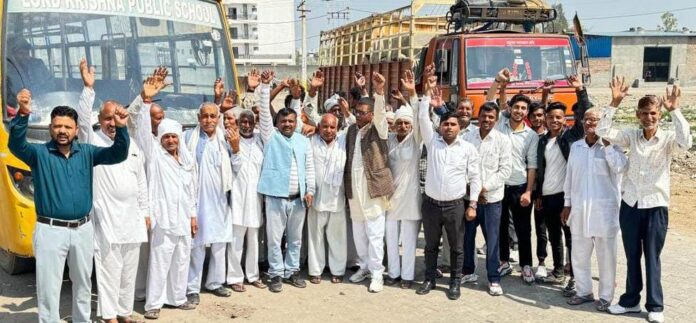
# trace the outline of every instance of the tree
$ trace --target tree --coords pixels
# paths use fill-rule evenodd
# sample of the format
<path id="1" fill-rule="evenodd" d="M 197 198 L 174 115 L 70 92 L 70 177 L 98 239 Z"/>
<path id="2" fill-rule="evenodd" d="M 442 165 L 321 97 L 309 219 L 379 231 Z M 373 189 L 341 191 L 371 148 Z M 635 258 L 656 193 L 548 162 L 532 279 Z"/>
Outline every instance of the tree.
<path id="1" fill-rule="evenodd" d="M 550 24 L 555 32 L 566 32 L 570 30 L 568 21 L 565 15 L 562 3 L 559 2 L 551 6 L 555 9 L 557 14 L 557 18 Z"/>
<path id="2" fill-rule="evenodd" d="M 662 25 L 665 31 L 676 31 L 678 22 L 677 19 L 673 13 L 669 12 L 665 12 L 661 17 L 662 21 Z"/>

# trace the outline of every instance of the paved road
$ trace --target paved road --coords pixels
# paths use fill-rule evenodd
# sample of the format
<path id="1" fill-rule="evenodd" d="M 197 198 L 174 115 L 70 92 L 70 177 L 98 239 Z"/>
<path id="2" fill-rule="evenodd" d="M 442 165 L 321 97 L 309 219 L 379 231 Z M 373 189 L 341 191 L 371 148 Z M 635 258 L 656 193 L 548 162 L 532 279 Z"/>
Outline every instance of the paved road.
<path id="1" fill-rule="evenodd" d="M 629 316 L 615 316 L 597 312 L 591 304 L 570 308 L 560 294 L 561 286 L 539 285 L 525 285 L 517 272 L 503 280 L 505 295 L 501 297 L 492 297 L 487 294 L 484 259 L 479 255 L 477 272 L 482 277 L 479 284 L 463 287 L 461 300 L 449 301 L 444 294 L 448 278 L 441 279 L 442 287 L 426 296 L 415 295 L 415 290 L 404 290 L 394 287 L 388 287 L 380 294 L 367 293 L 367 283 L 358 285 L 349 283 L 334 285 L 325 279 L 320 285 L 310 285 L 305 289 L 297 289 L 286 285 L 283 293 L 275 294 L 248 286 L 248 292 L 224 299 L 203 293 L 201 306 L 193 311 L 164 309 L 160 322 L 227 322 L 234 320 L 261 322 L 356 322 L 377 320 L 387 322 L 446 322 L 459 321 L 494 322 L 510 321 L 521 322 L 563 321 L 590 322 L 644 322 L 647 312 Z M 694 322 L 692 312 L 696 307 L 696 297 L 690 294 L 696 289 L 696 283 L 693 277 L 696 267 L 694 261 L 696 239 L 670 230 L 663 256 L 663 283 L 666 305 L 666 318 L 673 322 Z M 0 272 L 0 322 L 36 322 L 36 304 L 34 278 L 33 273 L 13 277 Z M 625 260 L 620 245 L 616 299 L 624 289 L 625 273 Z M 69 320 L 70 310 L 70 283 L 65 281 L 61 302 L 61 315 Z M 419 249 L 417 264 L 417 279 L 423 279 L 423 249 Z M 143 313 L 143 303 L 136 303 L 136 312 Z M 594 265 L 595 293 L 597 286 L 597 269 Z M 422 236 L 419 247 L 423 247 Z M 96 302 L 92 309 L 96 311 Z"/>

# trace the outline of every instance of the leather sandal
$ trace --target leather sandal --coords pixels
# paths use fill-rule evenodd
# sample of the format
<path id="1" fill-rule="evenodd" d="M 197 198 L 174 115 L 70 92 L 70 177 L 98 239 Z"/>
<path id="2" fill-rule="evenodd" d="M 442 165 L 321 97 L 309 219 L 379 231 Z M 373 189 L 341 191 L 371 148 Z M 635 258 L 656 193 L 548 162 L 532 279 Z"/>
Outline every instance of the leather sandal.
<path id="1" fill-rule="evenodd" d="M 154 309 L 145 312 L 144 317 L 147 319 L 154 320 L 159 319 L 160 315 L 160 309 Z"/>
<path id="2" fill-rule="evenodd" d="M 313 284 L 320 284 L 321 282 L 321 277 L 319 276 L 309 276 L 309 281 Z"/>
<path id="3" fill-rule="evenodd" d="M 234 292 L 245 292 L 246 290 L 245 286 L 241 283 L 237 283 L 235 284 L 231 284 L 230 287 Z"/>
<path id="4" fill-rule="evenodd" d="M 331 283 L 335 284 L 342 283 L 344 278 L 343 276 L 332 276 L 331 279 Z"/>
<path id="5" fill-rule="evenodd" d="M 265 285 L 261 280 L 256 280 L 256 281 L 249 283 L 253 286 L 260 289 L 266 289 L 267 287 L 266 283 Z"/>

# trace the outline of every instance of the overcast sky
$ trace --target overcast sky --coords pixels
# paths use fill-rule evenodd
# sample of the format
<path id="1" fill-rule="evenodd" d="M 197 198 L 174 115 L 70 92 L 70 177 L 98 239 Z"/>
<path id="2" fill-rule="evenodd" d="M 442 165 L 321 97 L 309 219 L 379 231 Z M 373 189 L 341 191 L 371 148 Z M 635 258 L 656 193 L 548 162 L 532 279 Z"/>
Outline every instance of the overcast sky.
<path id="1" fill-rule="evenodd" d="M 685 8 L 692 8 L 687 10 L 673 11 L 678 21 L 679 28 L 686 27 L 696 31 L 696 23 L 687 18 L 696 16 L 696 1 L 692 0 L 553 0 L 546 0 L 550 3 L 562 2 L 568 21 L 572 19 L 574 13 L 577 12 L 582 22 L 586 32 L 607 32 L 624 31 L 631 27 L 639 26 L 649 29 L 655 29 L 661 22 L 660 16 L 662 12 Z M 313 11 L 308 14 L 308 47 L 311 52 L 317 51 L 319 44 L 319 33 L 336 27 L 365 17 L 370 14 L 362 11 L 381 12 L 399 8 L 410 4 L 410 0 L 307 0 L 307 8 Z M 320 17 L 329 12 L 342 10 L 347 7 L 354 8 L 349 14 L 350 20 L 335 20 L 329 21 L 327 17 L 311 19 L 315 17 Z M 621 16 L 645 14 L 655 12 L 659 13 L 631 17 L 613 18 L 602 18 L 610 16 Z M 301 37 L 300 23 L 295 25 L 297 38 Z M 271 1 L 289 1 L 287 0 L 267 0 Z M 296 5 L 301 1 L 294 0 Z M 298 41 L 297 46 L 301 46 Z"/>

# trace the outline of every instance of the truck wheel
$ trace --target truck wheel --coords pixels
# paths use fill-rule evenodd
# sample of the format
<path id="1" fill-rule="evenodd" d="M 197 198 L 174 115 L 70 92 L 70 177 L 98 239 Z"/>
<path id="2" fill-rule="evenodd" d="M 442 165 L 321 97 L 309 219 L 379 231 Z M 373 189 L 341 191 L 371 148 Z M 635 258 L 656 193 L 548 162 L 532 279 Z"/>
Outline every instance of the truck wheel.
<path id="1" fill-rule="evenodd" d="M 6 272 L 11 275 L 15 275 L 33 271 L 35 263 L 34 258 L 21 257 L 11 253 L 4 249 L 0 249 L 0 267 Z"/>

